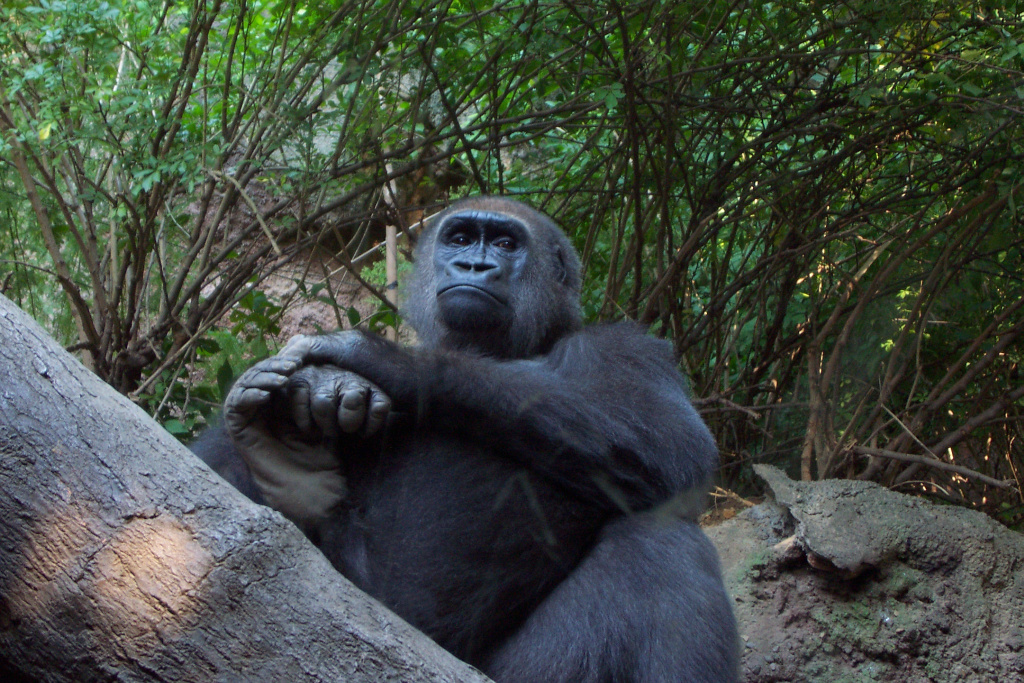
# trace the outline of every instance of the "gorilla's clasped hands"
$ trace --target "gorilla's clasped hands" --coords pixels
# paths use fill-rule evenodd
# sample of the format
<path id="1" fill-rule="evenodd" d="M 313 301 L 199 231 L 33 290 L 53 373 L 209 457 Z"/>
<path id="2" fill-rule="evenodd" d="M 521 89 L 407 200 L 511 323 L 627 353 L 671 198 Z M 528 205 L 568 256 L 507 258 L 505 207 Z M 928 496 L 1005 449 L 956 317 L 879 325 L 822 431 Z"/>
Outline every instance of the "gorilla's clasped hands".
<path id="1" fill-rule="evenodd" d="M 345 349 L 358 342 L 360 335 L 355 332 L 340 332 L 322 337 L 295 336 L 277 356 L 258 363 L 242 374 L 233 386 L 224 404 L 224 426 L 240 451 L 267 503 L 297 521 L 322 520 L 347 492 L 338 456 L 339 439 L 345 438 L 367 438 L 376 435 L 383 426 L 391 409 L 391 399 L 379 388 L 356 373 L 345 370 Z M 312 365 L 312 358 L 323 358 L 328 353 L 330 365 Z"/>

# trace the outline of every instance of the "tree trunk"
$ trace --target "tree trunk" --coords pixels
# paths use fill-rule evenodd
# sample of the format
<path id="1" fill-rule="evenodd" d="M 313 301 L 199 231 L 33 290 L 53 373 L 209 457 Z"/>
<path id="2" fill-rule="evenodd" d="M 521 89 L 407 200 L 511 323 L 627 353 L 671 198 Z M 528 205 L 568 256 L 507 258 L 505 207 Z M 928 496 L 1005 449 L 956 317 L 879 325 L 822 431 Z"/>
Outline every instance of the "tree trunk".
<path id="1" fill-rule="evenodd" d="M 0 660 L 32 680 L 75 681 L 486 681 L 482 675 L 460 662 L 346 581 L 290 522 L 272 510 L 253 504 L 227 485 L 136 406 L 110 388 L 57 345 L 36 323 L 0 294 Z"/>

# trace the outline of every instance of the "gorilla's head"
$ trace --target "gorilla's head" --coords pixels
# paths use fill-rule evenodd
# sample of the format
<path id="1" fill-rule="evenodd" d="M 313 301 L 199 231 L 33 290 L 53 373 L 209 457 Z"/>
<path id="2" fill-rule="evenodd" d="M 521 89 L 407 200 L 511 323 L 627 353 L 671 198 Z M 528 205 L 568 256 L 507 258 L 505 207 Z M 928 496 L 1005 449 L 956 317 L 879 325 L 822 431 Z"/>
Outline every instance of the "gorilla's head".
<path id="1" fill-rule="evenodd" d="M 504 358 L 523 358 L 546 352 L 557 339 L 581 327 L 579 305 L 580 263 L 574 248 L 559 227 L 547 216 L 521 203 L 501 197 L 481 197 L 462 200 L 430 219 L 417 243 L 415 273 L 406 292 L 405 314 L 424 345 L 466 349 Z"/>

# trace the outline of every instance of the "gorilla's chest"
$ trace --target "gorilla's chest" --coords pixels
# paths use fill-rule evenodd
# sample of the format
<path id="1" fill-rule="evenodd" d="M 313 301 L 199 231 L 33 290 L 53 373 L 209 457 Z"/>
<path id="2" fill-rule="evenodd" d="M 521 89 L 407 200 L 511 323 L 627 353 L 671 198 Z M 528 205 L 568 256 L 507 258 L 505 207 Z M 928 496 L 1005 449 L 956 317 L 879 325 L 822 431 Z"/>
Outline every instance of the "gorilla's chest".
<path id="1" fill-rule="evenodd" d="M 470 546 L 500 555 L 504 549 L 520 553 L 536 546 L 546 546 L 542 552 L 563 555 L 567 548 L 578 545 L 581 536 L 591 539 L 605 517 L 596 509 L 520 463 L 470 439 L 444 435 L 390 442 L 362 471 L 348 473 L 349 484 L 356 506 L 357 523 L 377 534 L 394 534 L 420 545 L 448 544 L 458 547 Z M 454 548 L 438 547 L 439 553 L 455 552 Z"/>
<path id="2" fill-rule="evenodd" d="M 429 630 L 466 609 L 474 611 L 497 600 L 509 605 L 534 603 L 577 564 L 605 519 L 601 512 L 566 493 L 540 476 L 472 441 L 442 436 L 389 444 L 371 466 L 350 472 L 349 480 L 354 506 L 345 513 L 342 556 L 336 563 L 351 579 L 414 624 Z"/>

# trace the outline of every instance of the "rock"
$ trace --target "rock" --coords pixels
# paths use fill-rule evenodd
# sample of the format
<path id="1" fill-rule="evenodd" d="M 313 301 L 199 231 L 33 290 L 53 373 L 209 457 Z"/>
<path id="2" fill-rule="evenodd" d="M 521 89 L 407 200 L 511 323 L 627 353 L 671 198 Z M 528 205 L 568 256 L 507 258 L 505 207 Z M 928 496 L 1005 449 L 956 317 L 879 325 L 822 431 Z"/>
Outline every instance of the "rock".
<path id="1" fill-rule="evenodd" d="M 1024 622 L 1024 537 L 976 511 L 934 504 L 866 482 L 839 480 L 796 482 L 774 467 L 761 465 L 755 467 L 775 498 L 749 509 L 729 521 L 705 530 L 718 548 L 744 640 L 744 680 L 750 683 L 773 681 L 856 680 L 927 681 L 938 683 L 1021 680 Z M 775 670 L 765 664 L 764 652 L 771 652 Z"/>

